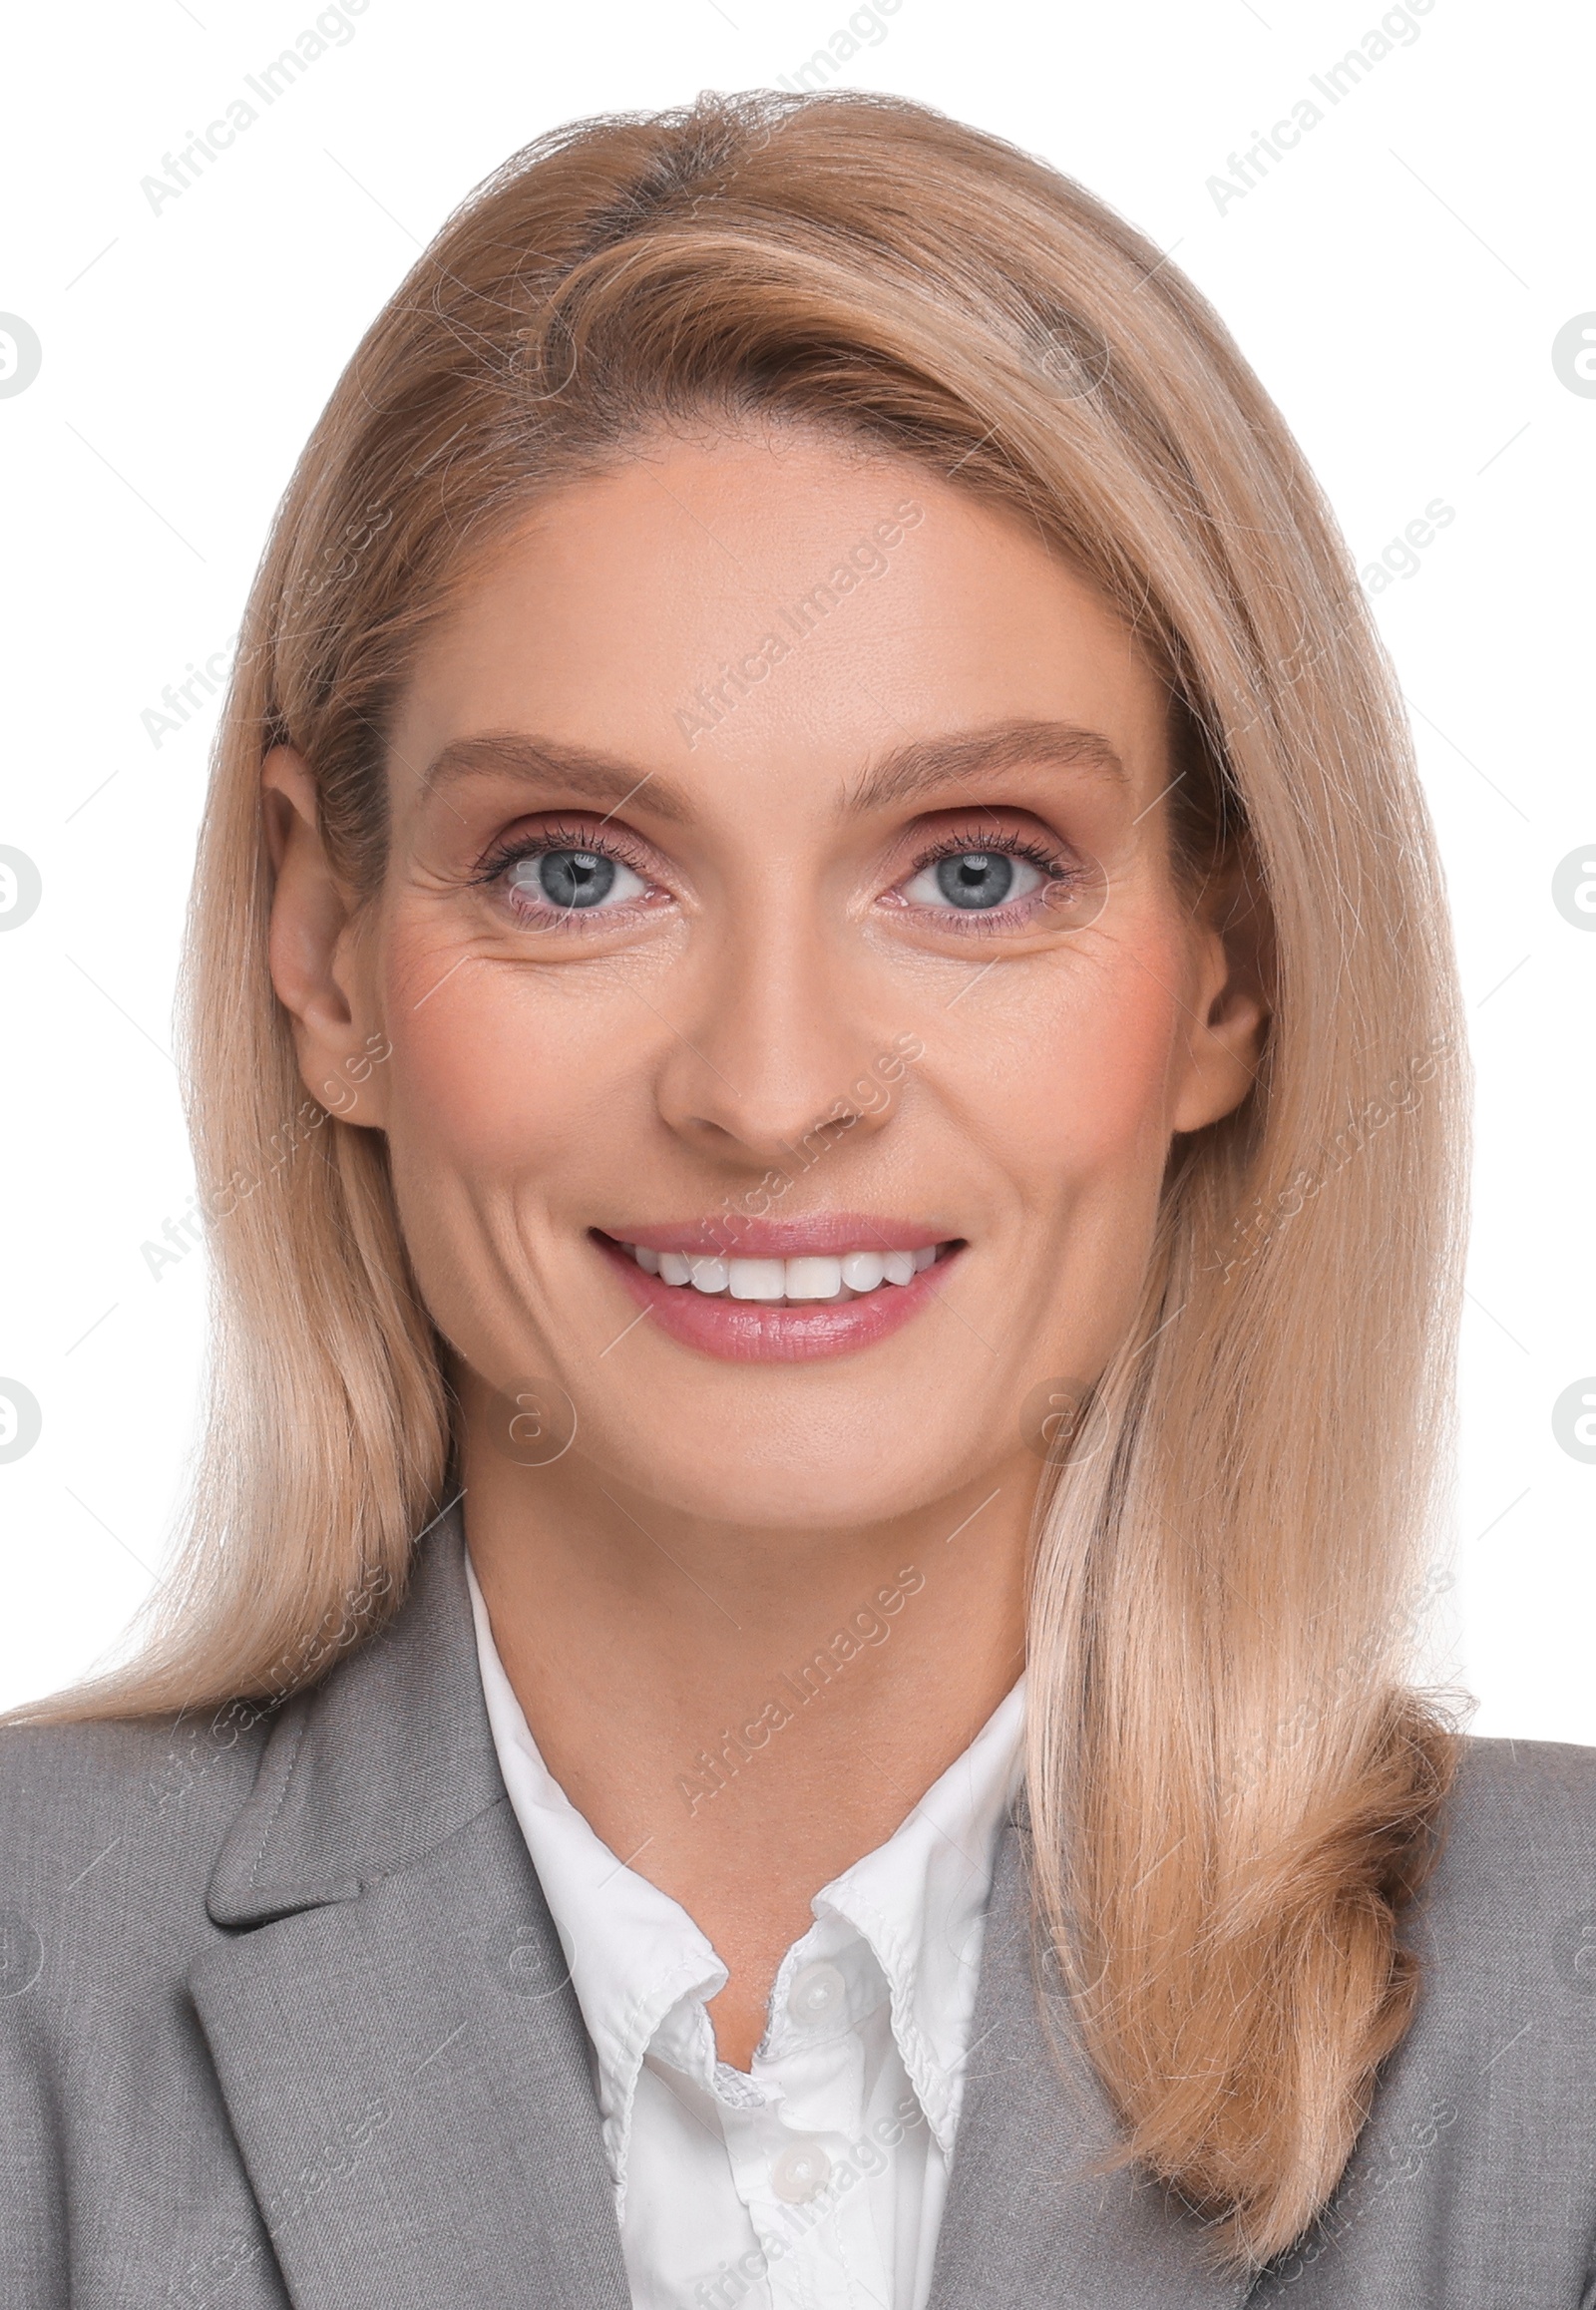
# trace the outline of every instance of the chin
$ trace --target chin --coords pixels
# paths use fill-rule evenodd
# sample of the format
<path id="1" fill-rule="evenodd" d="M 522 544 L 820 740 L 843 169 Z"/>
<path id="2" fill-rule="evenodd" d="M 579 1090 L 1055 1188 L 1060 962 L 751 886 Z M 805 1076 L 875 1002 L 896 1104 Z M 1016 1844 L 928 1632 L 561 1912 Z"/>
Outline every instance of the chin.
<path id="1" fill-rule="evenodd" d="M 683 1516 L 708 1523 L 793 1532 L 868 1526 L 910 1515 L 958 1489 L 980 1458 L 929 1465 L 923 1452 L 884 1450 L 877 1439 L 854 1432 L 832 1439 L 810 1427 L 790 1434 L 729 1435 L 724 1424 L 707 1423 L 699 1430 L 677 1425 L 669 1437 L 632 1435 L 623 1449 L 602 1457 L 617 1480 Z M 906 1437 L 923 1433 L 923 1424 L 906 1412 L 895 1424 Z"/>

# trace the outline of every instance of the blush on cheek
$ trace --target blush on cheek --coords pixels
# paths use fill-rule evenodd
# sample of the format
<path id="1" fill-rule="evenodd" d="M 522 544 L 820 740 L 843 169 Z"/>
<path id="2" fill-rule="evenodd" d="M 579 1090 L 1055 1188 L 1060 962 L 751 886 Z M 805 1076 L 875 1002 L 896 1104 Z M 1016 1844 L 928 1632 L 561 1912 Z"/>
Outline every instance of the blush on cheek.
<path id="1" fill-rule="evenodd" d="M 1159 948 L 1117 953 L 1110 970 L 1075 989 L 1050 1019 L 1031 1012 L 1005 1046 L 1012 1052 L 1006 1084 L 993 1081 L 990 1060 L 983 1070 L 994 1111 L 1005 1114 L 1015 1141 L 1024 1140 L 1044 1166 L 1059 1166 L 1081 1186 L 1123 1166 L 1161 1165 L 1167 1144 L 1172 1065 L 1178 1051 L 1180 1008 L 1169 990 L 1180 983 L 1180 958 Z"/>
<path id="2" fill-rule="evenodd" d="M 421 1001 L 394 1005 L 389 1129 L 414 1145 L 491 1177 L 533 1171 L 567 1145 L 593 1144 L 620 1071 L 614 1037 L 595 1035 L 589 1015 L 570 1002 L 528 998 L 534 991 L 526 975 L 473 957 L 434 981 L 434 991 Z"/>
<path id="3" fill-rule="evenodd" d="M 1167 1165 L 1171 1057 L 1178 1043 L 1179 1011 L 1166 990 L 1174 973 L 1144 971 L 1135 958 L 1117 957 L 1126 967 L 1098 976 L 1087 1000 L 1072 1000 L 1049 1020 L 1037 1019 L 1022 1068 L 992 1100 L 987 1128 L 996 1154 L 999 1132 L 1005 1144 L 1000 1157 L 1024 1192 L 1028 1260 L 1036 1282 L 1028 1300 L 1024 1275 L 1013 1278 L 1015 1313 L 1027 1305 L 1033 1330 L 1025 1351 L 1029 1367 L 1091 1377 L 1101 1370 L 1132 1320 L 1156 1225 Z"/>

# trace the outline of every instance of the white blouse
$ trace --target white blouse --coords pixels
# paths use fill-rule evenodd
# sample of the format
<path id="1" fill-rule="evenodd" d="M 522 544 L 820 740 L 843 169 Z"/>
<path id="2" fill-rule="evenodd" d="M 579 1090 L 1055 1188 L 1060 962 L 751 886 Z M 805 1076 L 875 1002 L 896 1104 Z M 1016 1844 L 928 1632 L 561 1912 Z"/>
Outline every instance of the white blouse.
<path id="1" fill-rule="evenodd" d="M 592 2045 L 596 2088 L 634 2310 L 924 2310 L 969 2057 L 979 1959 L 998 1833 L 1018 1779 L 1023 1679 L 888 1841 L 814 1895 L 812 1927 L 785 1953 L 773 1986 L 765 2034 L 746 2074 L 718 2061 L 706 2006 L 729 1978 L 708 1940 L 679 1904 L 618 1860 L 567 1798 L 544 1764 L 498 1656 L 475 1574 L 469 1575 L 485 1699 L 504 1780 L 559 1933 Z"/>

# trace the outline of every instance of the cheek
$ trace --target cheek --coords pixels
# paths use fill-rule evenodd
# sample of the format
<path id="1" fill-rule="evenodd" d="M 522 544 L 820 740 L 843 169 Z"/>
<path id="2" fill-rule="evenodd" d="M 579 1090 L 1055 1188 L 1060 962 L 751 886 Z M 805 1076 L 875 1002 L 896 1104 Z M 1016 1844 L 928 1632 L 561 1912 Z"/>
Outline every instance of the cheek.
<path id="1" fill-rule="evenodd" d="M 611 1031 L 596 1036 L 590 1009 L 536 974 L 470 956 L 426 972 L 398 960 L 386 1012 L 393 1046 L 388 1125 L 393 1140 L 440 1168 L 480 1180 L 549 1179 L 564 1150 L 593 1147 L 622 1094 L 628 1071 L 624 1005 L 605 1006 Z"/>
<path id="2" fill-rule="evenodd" d="M 1171 1060 L 1180 1030 L 1178 957 L 1159 958 L 1145 946 L 1068 972 L 1008 1035 L 993 1037 L 980 1097 L 989 1159 L 1005 1174 L 1008 1225 L 1001 1233 L 1009 1258 L 992 1269 L 993 1288 L 1000 1295 L 1015 1366 L 1029 1387 L 1041 1371 L 1087 1382 L 1101 1370 L 1133 1317 L 1154 1235 L 1168 1165 Z"/>
<path id="3" fill-rule="evenodd" d="M 1160 1182 L 1169 1138 L 1171 1059 L 1181 1014 L 1173 990 L 1180 983 L 1181 958 L 1150 942 L 1056 975 L 1041 998 L 1016 1002 L 1007 1026 L 969 1046 L 970 1081 L 979 1082 L 990 1123 L 998 1124 L 1033 1197 L 1048 1203 L 1061 1191 L 1074 1200 L 1096 1188 L 1110 1196 L 1122 1188 L 1139 1201 L 1147 1182 Z"/>

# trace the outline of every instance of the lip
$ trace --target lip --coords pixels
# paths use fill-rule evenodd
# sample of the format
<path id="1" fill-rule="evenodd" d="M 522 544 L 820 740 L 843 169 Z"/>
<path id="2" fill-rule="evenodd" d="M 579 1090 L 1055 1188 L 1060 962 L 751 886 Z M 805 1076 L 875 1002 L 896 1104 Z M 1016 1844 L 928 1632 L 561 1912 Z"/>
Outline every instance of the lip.
<path id="1" fill-rule="evenodd" d="M 644 1273 L 618 1243 L 596 1229 L 590 1238 L 631 1297 L 673 1341 L 721 1359 L 745 1362 L 789 1362 L 821 1359 L 859 1351 L 896 1334 L 933 1303 L 964 1248 L 962 1244 L 904 1286 L 881 1287 L 851 1302 L 781 1306 L 700 1293 L 690 1285 L 670 1286 Z M 827 1256 L 865 1243 L 885 1249 L 912 1250 L 955 1239 L 906 1229 L 891 1237 L 886 1223 L 828 1220 L 787 1224 L 778 1245 L 769 1229 L 739 1237 L 735 1253 L 749 1257 Z M 691 1229 L 634 1230 L 625 1240 L 653 1250 L 687 1248 L 702 1257 L 713 1248 Z M 862 1223 L 872 1230 L 861 1238 Z"/>

